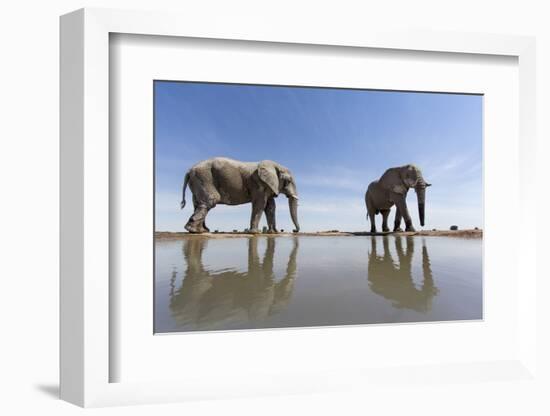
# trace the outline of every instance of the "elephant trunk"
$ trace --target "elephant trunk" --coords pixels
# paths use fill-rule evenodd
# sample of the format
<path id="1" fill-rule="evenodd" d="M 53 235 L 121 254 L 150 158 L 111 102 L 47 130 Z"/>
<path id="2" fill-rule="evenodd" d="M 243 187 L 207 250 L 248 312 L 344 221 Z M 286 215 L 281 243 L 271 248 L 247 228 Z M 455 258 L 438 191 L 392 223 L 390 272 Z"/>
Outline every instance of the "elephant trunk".
<path id="1" fill-rule="evenodd" d="M 289 197 L 288 199 L 290 215 L 293 222 L 295 226 L 295 228 L 294 232 L 299 232 L 300 228 L 298 221 L 298 216 L 297 212 L 298 208 L 297 209 L 298 203 L 298 199 L 295 197 Z"/>
<path id="2" fill-rule="evenodd" d="M 423 184 L 416 187 L 415 190 L 417 194 L 418 204 L 418 209 L 420 222 L 421 226 L 425 226 L 425 196 L 426 186 Z"/>

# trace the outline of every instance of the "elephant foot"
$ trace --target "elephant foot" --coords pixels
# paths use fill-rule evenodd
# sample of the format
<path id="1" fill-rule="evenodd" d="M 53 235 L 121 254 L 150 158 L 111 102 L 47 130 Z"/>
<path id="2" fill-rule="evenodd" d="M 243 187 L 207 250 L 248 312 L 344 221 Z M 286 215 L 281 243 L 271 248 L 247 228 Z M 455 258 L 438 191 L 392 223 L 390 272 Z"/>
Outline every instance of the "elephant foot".
<path id="1" fill-rule="evenodd" d="M 391 230 L 387 227 L 383 227 L 382 230 L 384 232 L 388 232 Z"/>
<path id="2" fill-rule="evenodd" d="M 377 232 L 376 228 L 371 228 L 370 233 L 376 233 Z"/>
<path id="3" fill-rule="evenodd" d="M 275 229 L 270 229 L 266 232 L 270 234 L 275 234 L 279 232 Z"/>
<path id="4" fill-rule="evenodd" d="M 405 231 L 408 232 L 414 232 L 417 230 L 412 226 L 407 226 Z"/>
<path id="5" fill-rule="evenodd" d="M 400 227 L 395 227 L 393 231 L 396 232 L 403 232 L 403 229 Z"/>
<path id="6" fill-rule="evenodd" d="M 252 228 L 247 230 L 249 232 L 247 233 L 255 234 L 259 234 L 261 231 L 257 228 Z"/>
<path id="7" fill-rule="evenodd" d="M 207 231 L 204 228 L 200 227 L 196 227 L 190 224 L 186 224 L 184 228 L 189 232 L 192 233 L 203 233 Z"/>

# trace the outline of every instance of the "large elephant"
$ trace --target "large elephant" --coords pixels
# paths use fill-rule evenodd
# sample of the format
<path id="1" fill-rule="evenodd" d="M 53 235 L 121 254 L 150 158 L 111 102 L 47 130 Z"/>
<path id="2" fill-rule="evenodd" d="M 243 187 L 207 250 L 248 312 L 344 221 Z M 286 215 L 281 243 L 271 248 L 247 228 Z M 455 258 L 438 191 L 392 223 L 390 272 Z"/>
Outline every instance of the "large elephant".
<path id="1" fill-rule="evenodd" d="M 367 220 L 370 219 L 372 233 L 376 233 L 375 215 L 381 213 L 383 217 L 382 231 L 389 232 L 387 221 L 392 206 L 396 204 L 396 210 L 394 226 L 394 231 L 403 231 L 400 227 L 402 218 L 404 219 L 406 227 L 406 231 L 415 231 L 406 203 L 406 197 L 409 189 L 414 188 L 417 194 L 419 215 L 421 226 L 424 226 L 425 214 L 425 189 L 431 185 L 424 180 L 421 170 L 414 165 L 410 164 L 403 166 L 390 168 L 377 180 L 370 183 L 365 195 L 365 199 L 367 210 Z"/>
<path id="2" fill-rule="evenodd" d="M 188 183 L 193 195 L 194 212 L 185 227 L 190 233 L 200 233 L 210 231 L 204 222 L 208 212 L 218 204 L 233 205 L 252 203 L 252 211 L 249 230 L 252 233 L 259 233 L 258 226 L 262 213 L 265 212 L 268 224 L 268 232 L 277 233 L 275 215 L 275 199 L 281 192 L 288 197 L 290 214 L 295 227 L 295 233 L 300 230 L 297 212 L 297 205 L 298 197 L 295 181 L 289 169 L 275 162 L 268 160 L 257 162 L 244 162 L 218 157 L 199 162 L 190 169 L 185 176 L 183 187 L 181 209 L 185 206 L 185 193 Z"/>

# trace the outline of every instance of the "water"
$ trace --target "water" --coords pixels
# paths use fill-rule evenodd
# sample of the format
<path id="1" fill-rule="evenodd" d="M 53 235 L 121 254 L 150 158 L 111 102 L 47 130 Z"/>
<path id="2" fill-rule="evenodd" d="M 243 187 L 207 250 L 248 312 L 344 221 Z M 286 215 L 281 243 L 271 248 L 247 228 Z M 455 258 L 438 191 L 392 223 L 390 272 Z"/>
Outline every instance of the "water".
<path id="1" fill-rule="evenodd" d="M 374 237 L 314 237 L 308 236 L 220 238 L 213 239 L 197 236 L 176 240 L 157 240 L 156 245 L 155 307 L 155 333 L 168 332 L 262 328 L 301 327 L 333 325 L 482 319 L 482 240 L 478 238 L 378 236 Z"/>

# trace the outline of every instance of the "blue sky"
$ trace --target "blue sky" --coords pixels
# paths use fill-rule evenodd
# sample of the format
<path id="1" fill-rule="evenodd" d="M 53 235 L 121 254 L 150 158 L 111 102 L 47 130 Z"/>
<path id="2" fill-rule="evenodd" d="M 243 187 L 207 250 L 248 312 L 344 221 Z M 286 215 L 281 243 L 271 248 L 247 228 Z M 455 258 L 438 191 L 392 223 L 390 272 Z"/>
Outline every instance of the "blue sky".
<path id="1" fill-rule="evenodd" d="M 156 81 L 155 91 L 156 231 L 182 231 L 193 210 L 190 202 L 182 212 L 179 208 L 182 182 L 186 171 L 196 162 L 216 156 L 223 156 L 245 161 L 273 160 L 289 168 L 294 174 L 300 198 L 299 215 L 302 232 L 334 229 L 356 231 L 369 229 L 365 216 L 364 194 L 369 183 L 380 177 L 387 168 L 412 163 L 420 166 L 426 180 L 434 185 L 427 190 L 425 229 L 438 228 L 446 229 L 453 224 L 461 228 L 482 227 L 482 97 L 474 95 L 443 94 L 312 88 L 169 82 Z M 251 205 L 239 206 L 218 205 L 208 214 L 207 223 L 210 229 L 229 230 L 246 228 L 249 224 Z M 277 199 L 277 228 L 292 229 L 286 198 L 282 194 Z M 407 200 L 415 228 L 420 229 L 416 205 L 416 194 L 411 189 Z M 191 191 L 187 189 L 187 201 L 191 202 Z M 377 216 L 377 227 L 381 226 L 381 216 Z M 260 225 L 266 225 L 265 216 Z M 394 208 L 390 217 L 393 221 Z"/>

